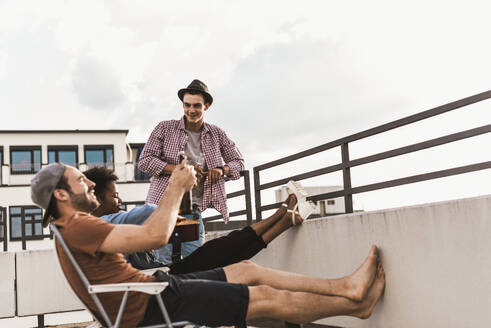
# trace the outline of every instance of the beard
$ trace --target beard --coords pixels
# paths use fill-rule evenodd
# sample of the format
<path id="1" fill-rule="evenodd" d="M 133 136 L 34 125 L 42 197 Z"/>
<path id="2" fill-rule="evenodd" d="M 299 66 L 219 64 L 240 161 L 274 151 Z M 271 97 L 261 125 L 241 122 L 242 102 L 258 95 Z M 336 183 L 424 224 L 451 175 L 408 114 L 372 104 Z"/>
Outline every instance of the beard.
<path id="1" fill-rule="evenodd" d="M 99 205 L 98 201 L 89 199 L 86 193 L 80 193 L 78 194 L 72 194 L 71 197 L 71 201 L 72 205 L 76 210 L 88 213 L 90 213 L 98 207 Z"/>

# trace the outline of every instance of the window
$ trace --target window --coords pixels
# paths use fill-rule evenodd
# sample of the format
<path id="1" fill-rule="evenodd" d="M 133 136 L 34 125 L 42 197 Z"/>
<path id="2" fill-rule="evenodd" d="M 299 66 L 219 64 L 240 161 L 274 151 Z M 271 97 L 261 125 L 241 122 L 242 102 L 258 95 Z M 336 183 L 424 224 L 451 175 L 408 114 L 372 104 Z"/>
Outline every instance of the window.
<path id="1" fill-rule="evenodd" d="M 78 167 L 78 150 L 77 146 L 48 146 L 48 163 L 60 162 L 74 167 Z"/>
<path id="2" fill-rule="evenodd" d="M 10 241 L 17 241 L 22 240 L 22 219 L 24 216 L 25 239 L 28 240 L 39 239 L 43 239 L 43 233 L 42 222 L 43 214 L 41 209 L 37 207 L 33 206 L 9 206 L 10 218 Z"/>
<path id="3" fill-rule="evenodd" d="M 114 169 L 113 145 L 106 146 L 84 146 L 85 156 L 85 162 L 89 169 L 96 166 L 103 166 L 107 168 Z"/>
<path id="4" fill-rule="evenodd" d="M 139 171 L 138 164 L 139 158 L 144 147 L 144 144 L 140 144 L 142 145 L 138 145 L 138 147 L 133 149 L 133 151 L 136 151 L 136 160 L 134 164 L 135 166 L 134 171 L 135 181 L 146 181 L 150 180 L 150 176 L 140 170 Z"/>
<path id="5" fill-rule="evenodd" d="M 327 200 L 327 205 L 335 205 L 335 200 Z"/>
<path id="6" fill-rule="evenodd" d="M 31 174 L 36 173 L 40 170 L 41 166 L 41 146 L 11 146 L 10 149 L 11 173 L 14 174 Z"/>

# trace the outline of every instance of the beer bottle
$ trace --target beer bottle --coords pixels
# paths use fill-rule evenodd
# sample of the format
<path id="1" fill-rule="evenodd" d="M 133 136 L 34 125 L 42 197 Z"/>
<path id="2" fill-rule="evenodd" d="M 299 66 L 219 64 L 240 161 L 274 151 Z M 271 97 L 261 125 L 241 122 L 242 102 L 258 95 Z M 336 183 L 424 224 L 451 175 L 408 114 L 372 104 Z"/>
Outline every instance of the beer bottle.
<path id="1" fill-rule="evenodd" d="M 192 189 L 184 193 L 180 206 L 178 214 L 181 215 L 193 214 L 192 207 Z M 183 160 L 188 158 L 187 157 L 184 151 L 182 151 L 178 153 L 179 159 L 179 163 L 182 163 Z"/>

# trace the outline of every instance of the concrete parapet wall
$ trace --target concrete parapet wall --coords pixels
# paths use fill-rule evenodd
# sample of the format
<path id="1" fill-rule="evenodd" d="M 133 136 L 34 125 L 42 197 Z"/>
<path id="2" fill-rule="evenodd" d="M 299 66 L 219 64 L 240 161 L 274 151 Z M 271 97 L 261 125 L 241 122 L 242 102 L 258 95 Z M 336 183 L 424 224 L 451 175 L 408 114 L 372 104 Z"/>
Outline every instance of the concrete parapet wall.
<path id="1" fill-rule="evenodd" d="M 371 318 L 365 321 L 354 318 L 342 317 L 326 319 L 320 322 L 343 327 L 433 327 L 491 327 L 491 218 L 491 196 L 474 198 L 371 212 L 367 212 L 310 220 L 286 232 L 255 257 L 252 261 L 268 267 L 321 277 L 340 277 L 353 272 L 364 260 L 372 243 L 378 245 L 386 272 L 387 282 L 385 293 Z"/>
<path id="2" fill-rule="evenodd" d="M 15 253 L 11 252 L 4 252 L 0 254 L 0 301 L 0 318 L 11 317 L 15 316 L 15 297 L 14 293 L 15 287 Z"/>
<path id="3" fill-rule="evenodd" d="M 17 287 L 17 296 L 18 316 L 25 316 L 49 313 L 83 310 L 85 308 L 72 291 L 65 278 L 59 264 L 54 249 L 44 250 L 24 251 L 16 253 Z"/>

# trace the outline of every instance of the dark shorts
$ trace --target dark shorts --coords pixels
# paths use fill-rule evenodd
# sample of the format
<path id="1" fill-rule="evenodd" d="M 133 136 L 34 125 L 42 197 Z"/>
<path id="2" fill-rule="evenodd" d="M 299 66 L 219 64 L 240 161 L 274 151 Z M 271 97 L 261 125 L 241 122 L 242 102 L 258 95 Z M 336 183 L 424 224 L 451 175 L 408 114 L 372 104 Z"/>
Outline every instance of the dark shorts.
<path id="1" fill-rule="evenodd" d="M 163 301 L 172 321 L 189 321 L 196 324 L 210 326 L 237 325 L 245 323 L 249 300 L 249 291 L 247 285 L 228 283 L 222 267 L 216 269 L 186 274 L 168 275 L 160 271 L 154 275 L 160 281 L 169 282 L 169 286 L 161 293 Z M 150 325 L 164 323 L 164 319 L 155 297 L 151 296 L 144 317 L 139 325 Z"/>

